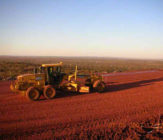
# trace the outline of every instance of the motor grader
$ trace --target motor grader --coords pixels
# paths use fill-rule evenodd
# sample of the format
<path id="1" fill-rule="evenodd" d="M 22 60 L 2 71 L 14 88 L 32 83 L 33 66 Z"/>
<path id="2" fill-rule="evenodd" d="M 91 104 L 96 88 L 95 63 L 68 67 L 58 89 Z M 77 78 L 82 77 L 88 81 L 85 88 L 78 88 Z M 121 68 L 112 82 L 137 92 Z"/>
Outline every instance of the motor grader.
<path id="1" fill-rule="evenodd" d="M 102 77 L 95 74 L 87 75 L 83 86 L 80 81 L 81 80 L 77 80 L 77 65 L 73 74 L 69 74 L 63 73 L 61 69 L 63 64 L 61 61 L 60 63 L 52 64 L 42 64 L 39 68 L 35 69 L 34 74 L 24 74 L 17 76 L 16 80 L 11 83 L 10 88 L 13 92 L 20 93 L 24 95 L 29 99 L 35 101 L 39 99 L 42 94 L 46 99 L 53 99 L 56 95 L 57 91 L 62 91 L 75 92 L 84 93 L 84 92 L 88 93 L 93 91 L 102 92 L 105 90 L 105 84 L 103 81 Z"/>

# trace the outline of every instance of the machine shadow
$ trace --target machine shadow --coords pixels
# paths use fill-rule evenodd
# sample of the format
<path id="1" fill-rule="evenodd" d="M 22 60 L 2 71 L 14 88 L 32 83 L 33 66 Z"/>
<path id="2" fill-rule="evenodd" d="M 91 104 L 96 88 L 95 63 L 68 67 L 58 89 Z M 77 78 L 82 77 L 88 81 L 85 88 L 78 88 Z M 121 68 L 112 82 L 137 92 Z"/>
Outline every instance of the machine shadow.
<path id="1" fill-rule="evenodd" d="M 147 80 L 144 80 L 135 82 L 120 84 L 112 85 L 108 85 L 106 91 L 103 93 L 112 92 L 119 91 L 128 89 L 135 88 L 139 87 L 146 86 L 153 84 L 153 82 L 156 82 L 163 81 L 163 77 L 159 78 Z"/>
<path id="2" fill-rule="evenodd" d="M 114 82 L 107 83 L 107 87 L 105 91 L 106 92 L 100 93 L 98 94 L 103 94 L 112 92 L 124 90 L 129 89 L 140 87 L 150 85 L 154 82 L 156 82 L 163 81 L 163 77 L 161 78 L 146 80 L 144 80 L 135 82 L 120 84 L 119 84 L 115 82 Z M 90 93 L 75 93 L 69 92 L 57 91 L 56 98 L 55 96 L 54 100 L 57 98 L 62 98 L 74 96 L 79 96 L 87 94 L 97 93 L 94 91 L 93 91 Z M 108 85 L 111 83 L 111 84 L 115 83 L 114 84 L 116 83 L 116 85 Z M 43 98 L 42 98 L 39 100 L 47 100 Z"/>
<path id="3" fill-rule="evenodd" d="M 54 100 L 58 98 L 64 98 L 68 97 L 77 96 L 88 94 L 90 94 L 94 92 L 88 93 L 78 93 L 74 92 L 76 93 L 72 92 L 58 91 L 56 91 L 56 96 L 54 97 L 55 98 L 50 100 Z M 42 101 L 47 100 L 45 97 L 41 96 L 41 98 L 37 101 Z"/>

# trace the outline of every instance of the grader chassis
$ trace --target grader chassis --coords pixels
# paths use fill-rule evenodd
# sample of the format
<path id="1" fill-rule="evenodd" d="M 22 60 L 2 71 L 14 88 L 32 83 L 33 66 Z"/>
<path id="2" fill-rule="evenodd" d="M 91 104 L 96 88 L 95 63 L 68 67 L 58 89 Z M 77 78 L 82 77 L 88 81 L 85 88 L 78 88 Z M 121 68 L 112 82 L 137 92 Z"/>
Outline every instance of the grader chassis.
<path id="1" fill-rule="evenodd" d="M 17 79 L 10 85 L 10 89 L 14 92 L 23 94 L 24 95 L 29 99 L 35 101 L 39 99 L 42 94 L 46 99 L 53 99 L 56 95 L 56 91 L 60 90 L 61 91 L 76 92 L 83 93 L 81 92 L 86 92 L 88 93 L 93 91 L 102 92 L 104 91 L 106 86 L 105 85 L 101 76 L 97 76 L 96 74 L 92 74 L 88 76 L 87 77 L 83 86 L 80 81 L 77 80 L 77 65 L 73 74 L 66 74 L 62 72 L 61 73 L 61 69 L 63 64 L 61 61 L 60 63 L 54 64 L 43 64 L 37 69 L 35 69 L 35 73 L 33 74 L 25 74 L 17 76 Z"/>

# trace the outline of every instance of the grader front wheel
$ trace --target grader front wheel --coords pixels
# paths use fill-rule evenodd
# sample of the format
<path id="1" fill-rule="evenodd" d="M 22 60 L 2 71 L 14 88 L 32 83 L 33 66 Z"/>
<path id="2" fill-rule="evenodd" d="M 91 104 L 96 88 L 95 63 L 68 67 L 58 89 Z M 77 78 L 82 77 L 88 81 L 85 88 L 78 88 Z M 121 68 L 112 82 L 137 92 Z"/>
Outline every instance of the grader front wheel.
<path id="1" fill-rule="evenodd" d="M 106 87 L 105 83 L 99 80 L 98 80 L 94 82 L 93 87 L 97 92 L 101 93 L 105 91 Z"/>
<path id="2" fill-rule="evenodd" d="M 43 93 L 45 98 L 48 99 L 53 99 L 55 97 L 56 93 L 55 89 L 50 85 L 46 85 L 48 86 L 45 86 Z"/>
<path id="3" fill-rule="evenodd" d="M 29 87 L 26 92 L 26 97 L 30 100 L 36 101 L 37 100 L 40 98 L 40 94 L 38 90 L 34 87 Z"/>

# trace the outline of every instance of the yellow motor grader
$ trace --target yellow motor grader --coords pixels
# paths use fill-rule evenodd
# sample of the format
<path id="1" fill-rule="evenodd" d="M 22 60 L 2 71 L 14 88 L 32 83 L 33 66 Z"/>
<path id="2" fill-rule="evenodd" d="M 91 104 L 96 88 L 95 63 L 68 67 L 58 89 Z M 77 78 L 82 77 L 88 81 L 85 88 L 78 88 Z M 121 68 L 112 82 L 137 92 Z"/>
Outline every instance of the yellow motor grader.
<path id="1" fill-rule="evenodd" d="M 98 76 L 94 74 L 87 76 L 87 77 L 83 86 L 79 80 L 77 80 L 77 65 L 73 74 L 66 74 L 61 71 L 61 69 L 63 64 L 61 61 L 60 63 L 54 64 L 42 64 L 39 68 L 35 70 L 34 74 L 25 74 L 17 76 L 16 80 L 15 81 L 11 83 L 10 88 L 13 92 L 20 93 L 24 95 L 29 99 L 34 101 L 39 99 L 42 94 L 46 99 L 53 99 L 56 95 L 56 91 L 61 90 L 59 91 L 77 92 L 81 93 L 85 92 L 88 93 L 91 91 L 103 92 L 104 91 L 106 86 L 105 85 L 101 76 Z"/>

